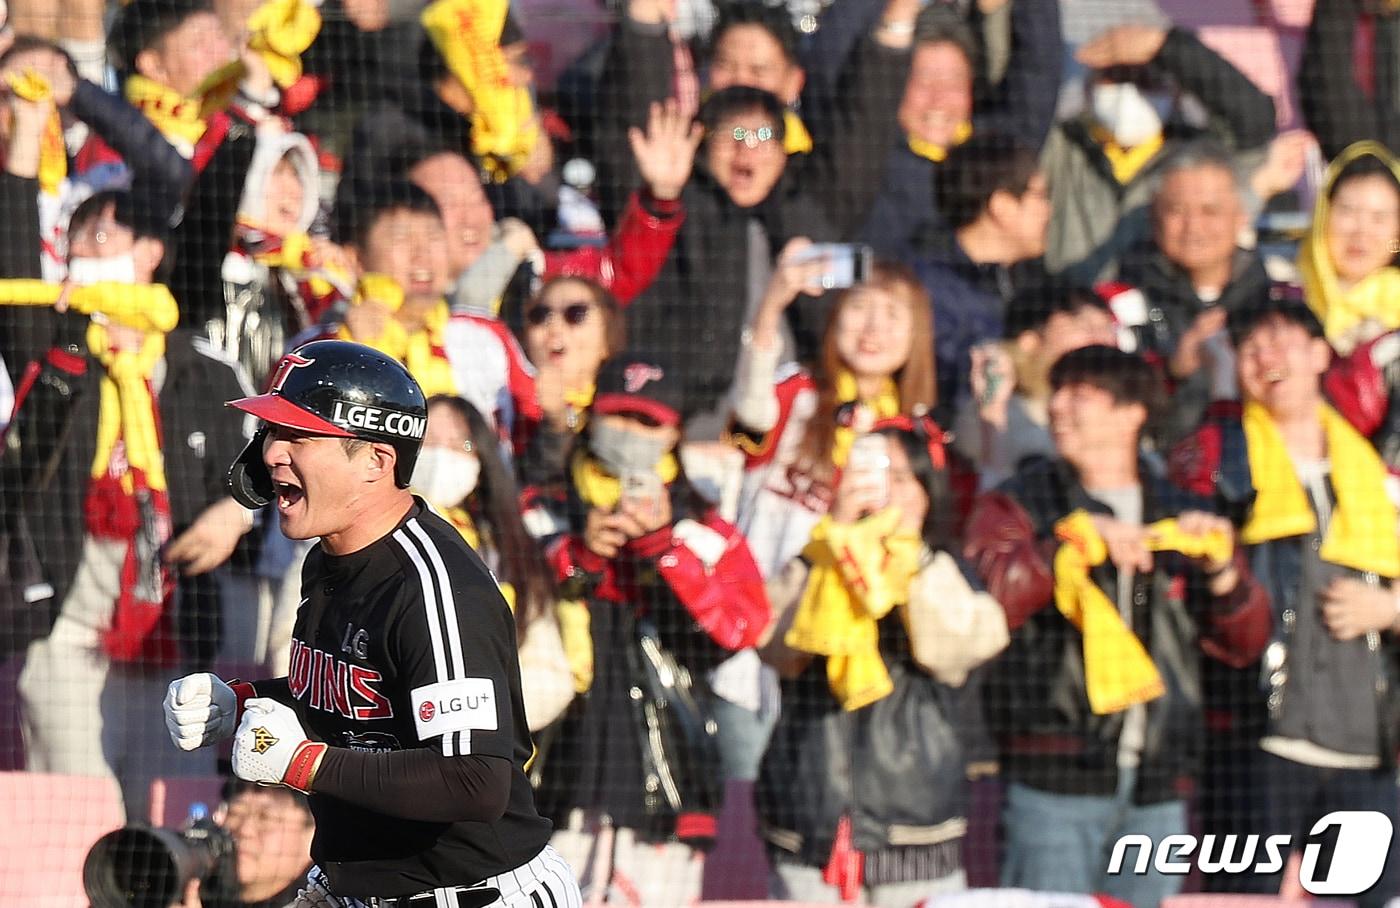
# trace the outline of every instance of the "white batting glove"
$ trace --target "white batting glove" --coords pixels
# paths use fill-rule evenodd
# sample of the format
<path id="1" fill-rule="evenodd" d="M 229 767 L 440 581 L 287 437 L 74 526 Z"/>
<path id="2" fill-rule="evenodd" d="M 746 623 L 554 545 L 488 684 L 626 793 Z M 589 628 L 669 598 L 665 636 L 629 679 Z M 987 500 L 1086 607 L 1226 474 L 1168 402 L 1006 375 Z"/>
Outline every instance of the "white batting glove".
<path id="1" fill-rule="evenodd" d="M 244 712 L 234 737 L 232 760 L 234 773 L 241 779 L 264 784 L 283 784 L 306 793 L 328 745 L 309 740 L 294 710 L 274 700 L 254 697 L 245 703 Z"/>
<path id="2" fill-rule="evenodd" d="M 166 724 L 173 743 L 182 750 L 189 751 L 232 737 L 236 726 L 237 708 L 237 695 L 231 687 L 211 673 L 197 673 L 175 680 L 170 684 L 163 704 Z"/>
<path id="3" fill-rule="evenodd" d="M 327 878 L 318 866 L 313 866 L 307 875 L 306 887 L 298 890 L 296 901 L 287 908 L 345 908 L 347 903 L 338 898 L 329 890 Z"/>

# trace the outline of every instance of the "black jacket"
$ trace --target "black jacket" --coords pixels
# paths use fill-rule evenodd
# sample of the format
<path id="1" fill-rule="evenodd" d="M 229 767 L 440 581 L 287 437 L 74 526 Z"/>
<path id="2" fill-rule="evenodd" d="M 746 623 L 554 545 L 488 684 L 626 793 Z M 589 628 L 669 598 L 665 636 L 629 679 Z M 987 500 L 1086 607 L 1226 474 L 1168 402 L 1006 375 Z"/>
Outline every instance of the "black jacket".
<path id="1" fill-rule="evenodd" d="M 855 712 L 846 712 L 831 695 L 825 658 L 814 658 L 800 676 L 783 682 L 783 711 L 764 756 L 755 797 L 766 840 L 808 866 L 822 867 L 829 858 L 840 818 L 850 815 L 854 848 L 867 853 L 914 843 L 906 830 L 916 836 L 939 827 L 950 830 L 947 841 L 959 839 L 966 815 L 968 743 L 982 731 L 979 671 L 959 688 L 940 683 L 913 662 L 902 617 L 893 614 L 880 622 L 880 650 L 893 684 L 893 693 Z"/>
<path id="2" fill-rule="evenodd" d="M 866 217 L 879 186 L 886 150 L 892 146 L 899 128 L 892 114 L 898 91 L 907 79 L 910 51 L 886 48 L 868 38 L 860 42 L 843 68 L 834 107 L 816 112 L 804 108 L 805 124 L 812 130 L 813 152 L 790 155 L 788 168 L 814 188 L 824 214 L 822 220 L 831 224 L 843 239 L 851 238 Z M 646 127 L 650 106 L 671 96 L 674 79 L 674 51 L 666 32 L 624 19 L 614 32 L 598 87 L 597 147 L 598 187 L 602 210 L 609 223 L 614 223 L 624 208 L 627 197 L 638 184 L 638 174 L 627 137 L 628 129 Z"/>
<path id="3" fill-rule="evenodd" d="M 44 357 L 38 378 L 20 403 L 7 435 L 0 481 L 0 503 L 21 513 L 40 546 L 39 555 L 48 580 L 54 588 L 52 623 L 77 570 L 86 533 L 84 503 L 95 452 L 102 368 L 81 345 L 60 342 Z M 242 415 L 220 404 L 249 393 L 232 364 L 212 356 L 203 341 L 182 328 L 168 335 L 164 374 L 158 400 L 173 537 L 184 531 L 205 508 L 227 495 L 224 484 L 226 469 L 246 443 Z M 193 664 L 207 664 L 218 648 L 219 598 L 213 576 L 181 577 L 176 625 L 183 656 Z M 81 334 L 87 320 L 68 316 L 61 331 Z"/>
<path id="4" fill-rule="evenodd" d="M 1000 739 L 1003 771 L 1011 779 L 1046 791 L 1084 795 L 1113 795 L 1118 781 L 1117 752 L 1126 714 L 1095 715 L 1088 706 L 1081 635 L 1053 605 L 1048 562 L 1054 550 L 1053 524 L 1077 509 L 1111 515 L 1110 509 L 1090 496 L 1064 462 L 1040 459 L 1024 465 L 1012 479 L 978 501 L 969 520 L 966 552 L 987 582 L 988 591 L 1006 608 L 1013 635 L 1009 649 L 993 667 L 987 683 L 988 719 Z M 1178 554 L 1157 553 L 1153 573 L 1135 577 L 1131 627 L 1152 658 L 1166 686 L 1165 694 L 1146 704 L 1147 726 L 1134 800 L 1143 805 L 1177 798 L 1176 782 L 1197 772 L 1203 732 L 1200 649 L 1223 661 L 1242 666 L 1256 658 L 1267 640 L 1268 604 L 1262 590 L 1237 557 L 1242 579 L 1227 597 L 1211 597 L 1199 570 Z M 1208 503 L 1175 487 L 1145 463 L 1140 469 L 1144 524 L 1191 510 L 1211 510 Z M 1108 560 L 1091 574 L 1097 586 L 1116 602 L 1117 571 Z"/>
<path id="5" fill-rule="evenodd" d="M 1400 42 L 1400 15 L 1392 9 L 1377 13 L 1388 4 L 1351 0 L 1317 0 L 1297 76 L 1300 106 L 1308 127 L 1316 136 L 1326 157 L 1333 158 L 1349 145 L 1363 139 L 1375 139 L 1392 149 L 1400 147 Z M 1364 91 L 1355 72 L 1355 35 L 1363 18 L 1369 19 L 1372 31 L 1372 91 Z"/>
<path id="6" fill-rule="evenodd" d="M 1198 316 L 1209 308 L 1218 306 L 1232 313 L 1255 302 L 1268 293 L 1270 279 L 1258 254 L 1247 250 L 1236 250 L 1230 283 L 1224 287 L 1219 298 L 1208 304 L 1202 301 L 1185 271 L 1167 258 L 1155 244 L 1149 241 L 1133 248 L 1120 262 L 1118 279 L 1142 292 L 1147 302 L 1147 323 L 1132 329 L 1137 339 L 1139 351 L 1166 366 L 1175 354 L 1181 338 Z M 1198 425 L 1210 400 L 1210 383 L 1208 371 L 1204 366 L 1194 374 L 1174 382 L 1172 408 L 1158 428 L 1159 438 L 1167 444 L 1181 439 Z"/>
<path id="7" fill-rule="evenodd" d="M 993 87 L 980 74 L 974 86 L 973 132 L 1006 134 L 1037 150 L 1042 146 L 1053 122 L 1063 65 L 1059 4 L 1054 0 L 1013 0 L 1011 15 L 1011 56 L 1005 77 Z M 883 256 L 904 259 L 921 233 L 944 224 L 935 198 L 934 179 L 938 164 L 913 152 L 901 131 L 886 160 L 883 182 L 861 234 Z M 905 88 L 903 81 L 885 86 L 886 94 L 877 102 L 893 121 Z"/>

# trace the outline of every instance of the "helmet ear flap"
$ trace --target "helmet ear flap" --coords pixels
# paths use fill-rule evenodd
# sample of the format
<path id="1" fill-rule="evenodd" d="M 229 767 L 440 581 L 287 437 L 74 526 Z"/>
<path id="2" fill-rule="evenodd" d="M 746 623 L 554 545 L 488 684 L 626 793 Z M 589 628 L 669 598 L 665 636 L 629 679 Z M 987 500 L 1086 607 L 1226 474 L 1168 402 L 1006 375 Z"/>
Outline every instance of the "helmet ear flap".
<path id="1" fill-rule="evenodd" d="M 226 485 L 231 496 L 242 506 L 251 510 L 257 510 L 266 506 L 272 500 L 275 490 L 270 474 L 263 460 L 263 446 L 269 430 L 265 425 L 258 430 L 230 467 L 226 479 Z"/>
<path id="2" fill-rule="evenodd" d="M 419 447 L 414 444 L 408 444 L 400 442 L 394 445 L 396 454 L 395 471 L 395 482 L 397 487 L 401 489 L 409 488 L 412 474 L 418 457 Z"/>

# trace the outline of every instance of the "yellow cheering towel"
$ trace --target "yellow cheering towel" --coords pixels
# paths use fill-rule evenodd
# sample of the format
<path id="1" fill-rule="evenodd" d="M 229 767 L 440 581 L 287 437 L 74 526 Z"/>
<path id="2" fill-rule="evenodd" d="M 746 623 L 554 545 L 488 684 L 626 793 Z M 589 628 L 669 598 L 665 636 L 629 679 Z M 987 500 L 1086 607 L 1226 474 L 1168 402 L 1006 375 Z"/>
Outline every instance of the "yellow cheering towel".
<path id="1" fill-rule="evenodd" d="M 591 617 L 586 603 L 578 600 L 560 600 L 556 606 L 556 614 L 567 661 L 569 665 L 576 693 L 586 693 L 592 686 L 594 674 L 594 657 L 591 633 Z"/>
<path id="2" fill-rule="evenodd" d="M 1330 205 L 1329 197 L 1332 186 L 1344 168 L 1361 157 L 1375 157 L 1400 181 L 1400 163 L 1384 145 L 1368 140 L 1355 143 L 1344 150 L 1329 165 L 1315 202 L 1311 228 L 1299 247 L 1298 264 L 1307 302 L 1322 323 L 1327 338 L 1341 355 L 1348 355 L 1359 342 L 1364 342 L 1382 331 L 1400 327 L 1400 269 L 1389 265 L 1376 270 L 1349 288 L 1343 290 L 1331 258 L 1327 233 Z M 1365 332 L 1366 322 L 1374 322 L 1377 327 Z"/>
<path id="3" fill-rule="evenodd" d="M 917 138 L 911 135 L 907 139 L 908 147 L 918 156 L 935 163 L 942 163 L 946 158 L 949 150 L 949 146 L 940 145 Z M 971 123 L 965 122 L 956 126 L 951 145 L 955 147 L 962 144 L 970 138 L 973 132 Z"/>
<path id="4" fill-rule="evenodd" d="M 1119 145 L 1110 132 L 1102 127 L 1094 126 L 1091 131 L 1092 137 L 1099 145 L 1110 165 L 1116 181 L 1121 185 L 1126 185 L 1152 161 L 1163 148 L 1165 141 L 1162 132 L 1128 149 Z"/>
<path id="5" fill-rule="evenodd" d="M 1330 406 L 1323 405 L 1320 411 L 1331 469 L 1330 481 L 1337 500 L 1319 554 L 1323 561 L 1390 578 L 1400 577 L 1400 541 L 1397 537 L 1397 510 L 1385 491 L 1387 469 L 1370 443 Z M 1263 405 L 1250 401 L 1244 406 L 1243 423 L 1249 464 L 1256 497 L 1240 537 L 1247 544 L 1307 534 L 1317 530 L 1316 515 L 1302 487 L 1276 424 Z"/>
<path id="6" fill-rule="evenodd" d="M 301 56 L 312 45 L 320 31 L 322 20 L 318 10 L 305 0 L 267 0 L 250 15 L 247 25 L 250 34 L 248 47 L 258 54 L 268 66 L 275 83 L 283 89 L 295 84 L 303 72 Z"/>
<path id="7" fill-rule="evenodd" d="M 836 375 L 836 392 L 838 405 L 855 404 L 864 416 L 858 417 L 854 425 L 838 425 L 833 439 L 832 462 L 837 468 L 843 468 L 854 440 L 859 435 L 869 431 L 876 421 L 896 417 L 901 413 L 898 389 L 892 380 L 886 379 L 879 393 L 872 398 L 864 399 L 860 398 L 855 377 L 844 369 Z"/>
<path id="8" fill-rule="evenodd" d="M 793 110 L 785 110 L 784 115 L 784 149 L 787 154 L 808 153 L 813 149 L 813 142 L 810 134 L 801 118 Z"/>
<path id="9" fill-rule="evenodd" d="M 70 288 L 67 307 L 72 311 L 147 332 L 169 333 L 178 323 L 178 305 L 167 287 L 158 284 L 142 285 L 101 282 L 92 285 Z M 29 279 L 0 279 L 0 305 L 51 307 L 57 303 L 64 289 L 62 284 Z"/>
<path id="10" fill-rule="evenodd" d="M 138 74 L 129 76 L 125 85 L 125 98 L 151 121 L 166 139 L 186 157 L 192 156 L 194 147 L 206 130 L 206 117 L 212 113 L 205 110 L 202 97 L 187 98 L 172 89 Z"/>
<path id="11" fill-rule="evenodd" d="M 828 515 L 818 523 L 802 555 L 812 566 L 807 583 L 784 642 L 793 649 L 826 657 L 829 688 L 846 711 L 854 711 L 875 702 L 893 692 L 893 683 L 879 651 L 878 621 L 907 599 L 910 582 L 918 569 L 922 543 L 917 534 L 899 531 L 899 510 L 887 508 L 851 525 L 837 523 Z"/>
<path id="12" fill-rule="evenodd" d="M 425 31 L 452 74 L 466 89 L 472 100 L 472 152 L 501 180 L 518 172 L 528 160 L 539 138 L 539 127 L 532 99 L 526 87 L 514 84 L 510 76 L 508 62 L 499 44 L 509 7 L 508 0 L 437 0 L 425 8 L 420 18 Z"/>
<path id="13" fill-rule="evenodd" d="M 1054 557 L 1055 601 L 1058 610 L 1081 632 L 1087 695 L 1094 714 L 1112 714 L 1159 697 L 1165 692 L 1163 681 L 1149 654 L 1124 620 L 1118 608 L 1095 583 L 1090 572 L 1107 559 L 1107 547 L 1087 512 L 1079 509 L 1056 523 L 1055 534 L 1062 542 Z M 1233 540 L 1226 530 L 1193 535 L 1183 532 L 1175 519 L 1164 519 L 1146 527 L 1145 546 L 1152 551 L 1175 551 L 1191 558 L 1204 558 L 1213 563 L 1227 562 L 1233 552 Z"/>
<path id="14" fill-rule="evenodd" d="M 39 163 L 37 176 L 41 191 L 50 196 L 57 195 L 68 172 L 67 151 L 59 112 L 56 106 L 50 112 L 41 137 Z M 27 68 L 22 72 L 12 72 L 6 75 L 6 83 L 17 97 L 32 103 L 53 99 L 52 88 L 46 79 L 32 68 Z"/>
<path id="15" fill-rule="evenodd" d="M 95 322 L 89 325 L 87 336 L 88 348 L 107 370 L 100 384 L 100 400 L 96 450 L 90 474 L 94 479 L 106 475 L 110 467 L 113 450 L 119 439 L 124 443 L 125 457 L 132 468 L 141 472 L 148 487 L 156 492 L 165 492 L 167 488 L 150 380 L 156 364 L 165 353 L 165 335 L 160 332 L 148 332 L 139 351 L 112 351 L 108 331 L 102 324 Z M 122 478 L 123 487 L 129 495 L 132 491 L 132 471 L 127 471 Z"/>
<path id="16" fill-rule="evenodd" d="M 1062 542 L 1054 557 L 1054 596 L 1057 609 L 1081 632 L 1087 694 L 1091 709 L 1096 714 L 1111 714 L 1157 698 L 1166 692 L 1161 676 L 1141 642 L 1124 621 L 1117 607 L 1099 588 L 1091 576 L 1091 569 L 1103 563 L 1107 556 L 1107 547 L 1087 512 L 1079 510 L 1055 523 L 1055 534 Z"/>

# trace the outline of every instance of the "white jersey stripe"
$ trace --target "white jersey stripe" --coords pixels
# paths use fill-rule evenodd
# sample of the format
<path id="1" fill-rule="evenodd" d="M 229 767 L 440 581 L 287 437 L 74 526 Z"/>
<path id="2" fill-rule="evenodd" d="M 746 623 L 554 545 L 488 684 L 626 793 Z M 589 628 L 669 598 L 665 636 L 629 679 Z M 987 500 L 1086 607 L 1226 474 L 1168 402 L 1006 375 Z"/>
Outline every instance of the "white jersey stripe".
<path id="1" fill-rule="evenodd" d="M 392 534 L 418 570 L 431 641 L 433 649 L 437 678 L 439 682 L 453 679 L 449 673 L 447 656 L 443 641 L 440 612 L 436 606 L 432 578 L 428 566 L 417 548 L 401 529 Z"/>
<path id="2" fill-rule="evenodd" d="M 406 523 L 405 528 L 419 539 L 426 554 L 436 574 L 440 599 L 442 605 L 446 634 L 449 645 L 450 666 L 455 672 L 455 678 L 466 678 L 460 627 L 457 617 L 451 581 L 439 551 L 416 518 Z"/>

